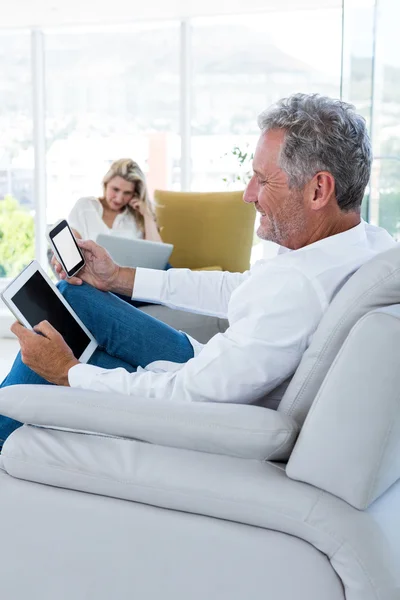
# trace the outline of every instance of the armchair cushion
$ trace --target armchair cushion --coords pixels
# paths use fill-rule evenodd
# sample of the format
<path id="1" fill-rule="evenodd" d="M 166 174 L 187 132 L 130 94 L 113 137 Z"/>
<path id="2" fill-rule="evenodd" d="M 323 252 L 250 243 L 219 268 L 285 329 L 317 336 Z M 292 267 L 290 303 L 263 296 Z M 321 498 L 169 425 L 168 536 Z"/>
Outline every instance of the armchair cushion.
<path id="1" fill-rule="evenodd" d="M 60 387 L 22 385 L 5 388 L 0 391 L 0 413 L 22 422 L 41 426 L 91 432 L 133 439 L 161 445 L 258 460 L 286 460 L 293 448 L 299 428 L 293 419 L 266 408 L 238 405 L 223 405 L 211 403 L 198 403 L 194 404 L 163 402 L 118 394 L 101 393 Z"/>
<path id="2" fill-rule="evenodd" d="M 223 270 L 221 266 L 217 265 L 213 266 L 203 267 L 200 268 L 194 269 L 192 270 L 203 271 L 221 271 Z"/>
<path id="3" fill-rule="evenodd" d="M 212 265 L 219 265 L 221 270 L 236 272 L 243 272 L 249 268 L 254 231 L 255 212 L 254 207 L 243 202 L 243 191 L 215 192 L 211 193 L 163 191 L 155 189 L 156 213 L 162 237 L 165 242 L 174 244 L 174 248 L 170 261 L 175 268 L 202 268 Z"/>
<path id="4" fill-rule="evenodd" d="M 352 330 L 334 362 L 309 413 L 287 467 L 287 476 L 314 485 L 339 497 L 358 509 L 364 510 L 400 478 L 400 370 L 398 365 L 400 330 L 400 305 L 371 312 L 360 320 Z"/>

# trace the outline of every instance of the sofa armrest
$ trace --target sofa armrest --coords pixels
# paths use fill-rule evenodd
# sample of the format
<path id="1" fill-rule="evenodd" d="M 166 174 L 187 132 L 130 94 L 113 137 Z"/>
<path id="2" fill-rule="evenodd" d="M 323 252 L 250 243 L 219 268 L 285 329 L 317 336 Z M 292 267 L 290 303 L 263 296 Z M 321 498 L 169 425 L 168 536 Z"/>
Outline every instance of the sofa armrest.
<path id="1" fill-rule="evenodd" d="M 154 444 L 251 459 L 283 461 L 287 459 L 293 448 L 298 432 L 298 426 L 292 418 L 270 409 L 255 406 L 208 403 L 196 403 L 192 404 L 152 400 L 112 393 L 102 393 L 61 387 L 22 385 L 0 389 L 0 413 L 27 424 L 98 433 L 144 441 Z"/>
<path id="2" fill-rule="evenodd" d="M 150 304 L 140 308 L 141 311 L 163 322 L 177 330 L 182 331 L 201 343 L 206 343 L 216 334 L 225 332 L 229 324 L 227 320 L 218 317 L 210 316 L 174 309 L 161 305 Z"/>
<path id="3" fill-rule="evenodd" d="M 289 477 L 314 485 L 341 498 L 356 508 L 364 510 L 400 478 L 400 371 L 398 363 L 400 332 L 400 305 L 367 313 L 354 327 L 342 347 L 324 381 L 306 420 L 287 467 L 287 473 Z"/>

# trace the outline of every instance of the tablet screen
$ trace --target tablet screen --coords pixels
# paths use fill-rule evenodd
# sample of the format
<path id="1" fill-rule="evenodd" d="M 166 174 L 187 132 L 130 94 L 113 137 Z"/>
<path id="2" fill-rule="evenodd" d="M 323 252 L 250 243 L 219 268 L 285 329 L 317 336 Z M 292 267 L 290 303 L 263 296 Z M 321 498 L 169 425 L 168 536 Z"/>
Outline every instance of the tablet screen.
<path id="1" fill-rule="evenodd" d="M 32 327 L 46 319 L 62 336 L 76 357 L 80 357 L 90 342 L 90 339 L 56 295 L 46 281 L 42 276 L 38 270 L 32 276 L 12 298 L 12 300 L 16 306 L 25 317 Z"/>

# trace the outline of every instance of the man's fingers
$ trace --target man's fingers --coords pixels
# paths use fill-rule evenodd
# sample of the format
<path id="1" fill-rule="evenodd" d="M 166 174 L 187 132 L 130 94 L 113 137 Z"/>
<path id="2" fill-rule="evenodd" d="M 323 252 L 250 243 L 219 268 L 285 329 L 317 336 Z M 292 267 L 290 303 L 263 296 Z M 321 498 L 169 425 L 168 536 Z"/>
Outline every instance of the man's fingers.
<path id="1" fill-rule="evenodd" d="M 20 323 L 18 322 L 13 323 L 13 324 L 10 329 L 18 339 L 21 345 L 31 338 L 37 336 L 34 332 L 29 329 L 25 327 Z"/>
<path id="2" fill-rule="evenodd" d="M 36 333 L 39 333 L 46 337 L 50 339 L 54 339 L 56 337 L 60 336 L 59 332 L 46 320 L 44 320 L 37 325 L 33 328 Z"/>
<path id="3" fill-rule="evenodd" d="M 66 275 L 64 271 L 63 270 L 62 266 L 58 260 L 54 254 L 51 260 L 51 264 L 53 267 L 55 271 L 60 277 L 61 279 L 65 279 Z"/>
<path id="4" fill-rule="evenodd" d="M 62 268 L 60 263 L 54 254 L 51 260 L 51 264 L 55 269 L 57 272 L 61 271 Z"/>
<path id="5" fill-rule="evenodd" d="M 78 239 L 82 239 L 82 237 L 78 231 L 73 228 L 71 228 L 71 229 L 73 233 L 75 238 Z"/>
<path id="6" fill-rule="evenodd" d="M 13 323 L 10 329 L 12 333 L 18 337 L 19 339 L 24 336 L 24 334 L 27 330 L 22 324 L 17 321 Z"/>
<path id="7" fill-rule="evenodd" d="M 79 247 L 96 255 L 98 251 L 101 247 L 92 240 L 88 240 L 76 239 L 76 241 Z"/>
<path id="8" fill-rule="evenodd" d="M 83 281 L 81 278 L 74 276 L 75 277 L 68 278 L 67 281 L 69 284 L 76 285 L 80 285 L 84 282 Z M 66 279 L 66 278 L 67 277 L 63 278 Z"/>

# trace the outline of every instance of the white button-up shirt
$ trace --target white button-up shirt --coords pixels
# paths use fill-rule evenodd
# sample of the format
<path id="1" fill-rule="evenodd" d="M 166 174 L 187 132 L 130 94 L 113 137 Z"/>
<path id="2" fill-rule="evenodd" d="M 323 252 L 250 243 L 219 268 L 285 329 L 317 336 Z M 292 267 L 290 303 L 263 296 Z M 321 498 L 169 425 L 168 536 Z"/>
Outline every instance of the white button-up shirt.
<path id="1" fill-rule="evenodd" d="M 158 361 L 132 374 L 121 368 L 111 370 L 84 364 L 74 366 L 69 372 L 69 383 L 73 387 L 102 391 L 113 391 L 137 396 L 187 402 L 213 402 L 252 403 L 258 401 L 294 373 L 322 317 L 333 298 L 349 277 L 364 263 L 376 254 L 393 246 L 395 242 L 385 230 L 369 225 L 362 221 L 359 225 L 345 232 L 324 239 L 295 251 L 282 248 L 276 257 L 258 262 L 246 273 L 214 272 L 195 272 L 184 269 L 161 271 L 137 269 L 133 298 L 164 304 L 170 307 L 229 319 L 229 327 L 225 333 L 216 334 L 205 346 L 191 339 L 196 355 L 185 364 Z"/>

